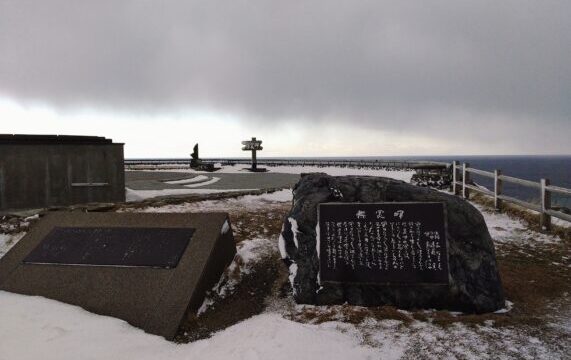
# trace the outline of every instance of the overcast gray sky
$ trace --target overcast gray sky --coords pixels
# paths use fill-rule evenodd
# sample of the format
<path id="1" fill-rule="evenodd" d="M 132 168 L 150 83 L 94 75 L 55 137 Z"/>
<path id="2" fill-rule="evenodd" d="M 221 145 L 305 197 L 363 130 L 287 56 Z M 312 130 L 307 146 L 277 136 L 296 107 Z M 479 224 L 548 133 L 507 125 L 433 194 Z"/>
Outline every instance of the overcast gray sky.
<path id="1" fill-rule="evenodd" d="M 332 0 L 298 1 L 237 0 L 229 1 L 56 1 L 0 0 L 0 132 L 80 133 L 106 135 L 127 143 L 127 156 L 186 156 L 194 142 L 200 141 L 208 156 L 240 156 L 240 141 L 252 135 L 264 139 L 265 156 L 309 155 L 535 154 L 571 153 L 571 1 L 528 1 L 524 0 L 484 1 L 338 1 Z"/>

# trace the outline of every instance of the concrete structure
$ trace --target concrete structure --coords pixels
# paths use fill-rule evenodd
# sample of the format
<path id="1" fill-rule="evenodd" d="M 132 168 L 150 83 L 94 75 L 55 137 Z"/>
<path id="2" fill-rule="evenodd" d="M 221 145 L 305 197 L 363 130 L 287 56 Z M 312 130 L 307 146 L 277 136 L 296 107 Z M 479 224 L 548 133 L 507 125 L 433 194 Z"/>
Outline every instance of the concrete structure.
<path id="1" fill-rule="evenodd" d="M 20 209 L 41 208 L 96 202 L 120 202 L 125 200 L 124 179 L 124 163 L 123 144 L 101 137 L 81 136 L 20 135 L 0 135 L 0 212 Z"/>
<path id="2" fill-rule="evenodd" d="M 52 212 L 41 219 L 0 261 L 0 290 L 29 295 L 37 295 L 80 306 L 89 311 L 122 319 L 150 333 L 173 339 L 186 314 L 195 314 L 202 303 L 206 292 L 218 282 L 223 271 L 233 259 L 236 249 L 227 213 L 195 213 L 191 214 L 147 213 L 96 213 Z M 171 255 L 167 254 L 168 266 L 163 266 L 159 263 L 166 258 L 164 250 L 180 240 L 181 231 L 186 233 L 186 245 L 178 248 L 175 262 Z M 68 237 L 62 236 L 66 231 L 75 235 Z M 50 239 L 52 244 L 59 241 L 56 247 L 50 247 Z M 108 235 L 114 231 L 122 236 Z"/>

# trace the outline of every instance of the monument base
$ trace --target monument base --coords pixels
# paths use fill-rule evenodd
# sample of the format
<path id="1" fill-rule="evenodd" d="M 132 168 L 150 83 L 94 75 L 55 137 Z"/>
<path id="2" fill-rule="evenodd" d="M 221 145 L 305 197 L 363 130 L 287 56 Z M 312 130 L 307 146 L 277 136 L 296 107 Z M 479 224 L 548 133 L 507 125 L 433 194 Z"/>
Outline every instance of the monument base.
<path id="1" fill-rule="evenodd" d="M 391 305 L 404 309 L 432 308 L 481 313 L 494 311 L 505 307 L 505 302 L 493 243 L 482 215 L 468 201 L 431 189 L 418 187 L 393 179 L 368 176 L 351 176 L 335 177 L 320 173 L 304 174 L 294 189 L 293 206 L 284 223 L 279 246 L 282 257 L 289 269 L 294 299 L 299 303 L 324 305 L 345 303 L 364 306 Z M 392 204 L 410 203 L 438 203 L 444 206 L 446 218 L 446 228 L 442 231 L 435 220 L 429 220 L 437 212 L 442 214 L 442 210 L 427 210 L 412 219 L 407 218 L 410 210 L 399 206 L 404 213 L 386 208 Z M 318 226 L 318 211 L 320 204 L 333 210 L 324 223 Z M 333 205 L 324 205 L 326 203 L 353 204 L 347 218 Z M 385 203 L 384 208 L 369 210 L 366 204 Z M 443 269 L 431 275 L 425 269 Z M 330 245 L 321 244 L 317 241 L 320 237 Z M 324 265 L 330 268 L 324 273 Z M 384 239 L 379 243 L 375 239 Z"/>
<path id="2" fill-rule="evenodd" d="M 145 213 L 83 213 L 57 212 L 49 214 L 34 225 L 30 232 L 11 249 L 0 261 L 0 290 L 23 294 L 40 296 L 79 306 L 94 313 L 120 318 L 150 333 L 173 339 L 187 312 L 195 312 L 203 302 L 205 294 L 218 281 L 225 268 L 233 260 L 236 250 L 228 215 L 224 213 L 191 214 Z"/>

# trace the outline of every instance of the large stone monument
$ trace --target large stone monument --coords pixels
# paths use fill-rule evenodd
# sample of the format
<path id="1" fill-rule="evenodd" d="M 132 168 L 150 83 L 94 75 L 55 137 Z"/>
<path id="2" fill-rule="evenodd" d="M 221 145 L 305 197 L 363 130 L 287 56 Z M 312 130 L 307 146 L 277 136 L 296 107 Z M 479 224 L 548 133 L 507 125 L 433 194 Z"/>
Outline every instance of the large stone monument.
<path id="1" fill-rule="evenodd" d="M 218 282 L 224 269 L 233 259 L 236 249 L 228 216 L 224 213 L 192 214 L 77 213 L 57 212 L 51 213 L 34 225 L 30 232 L 11 249 L 0 261 L 0 290 L 29 295 L 37 295 L 80 306 L 91 312 L 120 318 L 150 333 L 173 339 L 185 315 L 194 313 L 202 304 L 206 291 Z"/>
<path id="2" fill-rule="evenodd" d="M 498 271 L 493 243 L 482 215 L 465 200 L 427 188 L 422 188 L 389 178 L 358 176 L 333 177 L 323 174 L 304 174 L 295 188 L 293 206 L 284 223 L 279 245 L 283 260 L 289 268 L 294 298 L 300 304 L 341 304 L 346 302 L 357 305 L 392 305 L 402 308 L 437 308 L 479 313 L 494 311 L 504 307 L 503 291 Z"/>

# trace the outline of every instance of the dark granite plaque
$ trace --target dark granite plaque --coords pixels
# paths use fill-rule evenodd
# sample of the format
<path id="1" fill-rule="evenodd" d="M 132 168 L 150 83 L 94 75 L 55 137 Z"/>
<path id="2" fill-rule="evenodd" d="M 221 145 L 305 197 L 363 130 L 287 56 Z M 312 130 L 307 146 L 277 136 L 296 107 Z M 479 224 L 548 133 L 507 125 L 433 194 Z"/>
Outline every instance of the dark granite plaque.
<path id="1" fill-rule="evenodd" d="M 139 228 L 117 227 L 55 227 L 24 260 L 24 264 L 49 264 L 72 265 L 107 266 L 148 267 L 172 268 L 176 267 L 194 232 L 194 228 Z"/>
<path id="2" fill-rule="evenodd" d="M 448 284 L 448 262 L 445 220 L 445 208 L 443 203 L 405 203 L 392 202 L 388 203 L 321 203 L 318 208 L 319 218 L 318 248 L 320 259 L 320 282 L 386 284 Z"/>
<path id="3" fill-rule="evenodd" d="M 28 295 L 40 296 L 79 306 L 93 313 L 120 318 L 150 333 L 173 339 L 181 323 L 200 308 L 207 292 L 218 282 L 225 269 L 233 260 L 236 250 L 230 220 L 226 213 L 123 213 L 101 212 L 66 212 L 50 212 L 41 218 L 27 234 L 0 259 L 0 290 Z"/>

